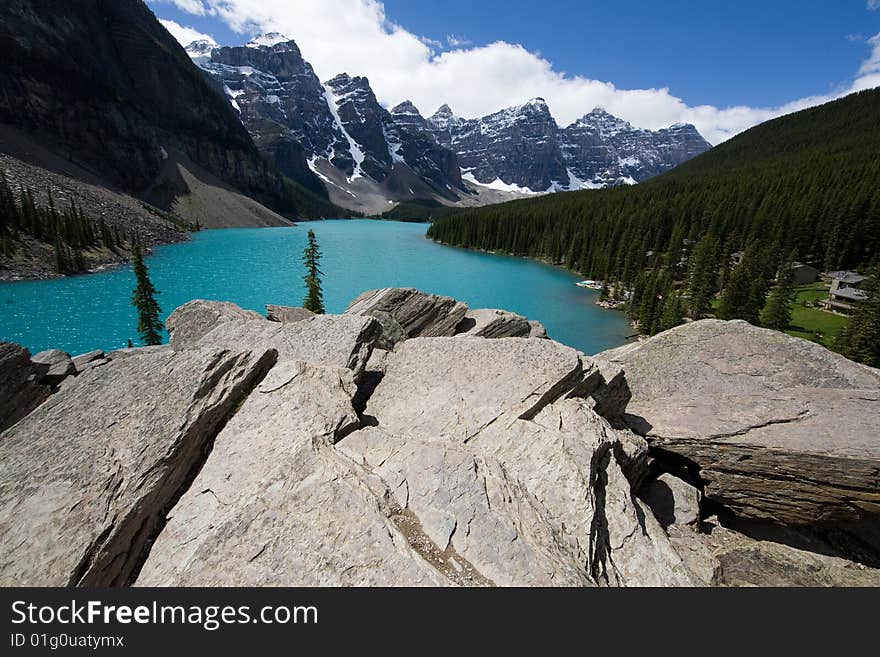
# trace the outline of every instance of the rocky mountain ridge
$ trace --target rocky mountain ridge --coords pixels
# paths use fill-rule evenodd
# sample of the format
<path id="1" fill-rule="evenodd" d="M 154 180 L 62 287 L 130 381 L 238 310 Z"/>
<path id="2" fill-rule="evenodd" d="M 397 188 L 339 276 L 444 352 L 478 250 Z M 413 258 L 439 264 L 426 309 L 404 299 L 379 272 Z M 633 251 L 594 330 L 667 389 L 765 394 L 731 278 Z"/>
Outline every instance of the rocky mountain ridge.
<path id="1" fill-rule="evenodd" d="M 428 119 L 408 100 L 388 111 L 379 104 L 366 78 L 341 74 L 322 84 L 294 42 L 279 34 L 265 35 L 242 47 L 222 47 L 200 40 L 186 48 L 192 59 L 218 83 L 263 151 L 274 157 L 283 171 L 292 164 L 276 153 L 278 143 L 299 142 L 311 169 L 321 178 L 335 201 L 351 207 L 364 204 L 357 195 L 371 193 L 395 202 L 433 196 L 448 204 L 480 204 L 474 195 L 494 193 L 487 200 L 498 200 L 498 194 L 517 195 L 604 187 L 641 182 L 711 148 L 692 126 L 683 124 L 655 132 L 638 129 L 597 109 L 570 126 L 561 130 L 542 98 L 478 119 L 461 119 L 446 104 Z M 354 182 L 362 177 L 373 183 L 368 190 Z M 296 169 L 303 168 L 299 157 Z"/>
<path id="2" fill-rule="evenodd" d="M 657 131 L 639 129 L 598 107 L 568 127 L 559 128 L 544 99 L 536 98 L 528 102 L 479 119 L 457 118 L 447 104 L 427 120 L 428 128 L 439 142 L 457 152 L 468 180 L 480 185 L 525 192 L 546 192 L 601 188 L 624 184 L 635 184 L 660 174 L 711 148 L 691 124 L 679 124 Z"/>
<path id="3" fill-rule="evenodd" d="M 735 322 L 696 322 L 650 340 L 591 358 L 542 336 L 540 327 L 504 310 L 471 310 L 461 302 L 408 289 L 366 291 L 341 316 L 313 316 L 301 310 L 270 307 L 274 322 L 228 303 L 193 301 L 176 310 L 168 320 L 171 345 L 68 358 L 62 352 L 40 354 L 31 361 L 17 345 L 0 345 L 0 361 L 11 375 L 0 383 L 0 409 L 21 409 L 0 437 L 0 543 L 8 557 L 0 567 L 0 582 L 6 585 L 324 585 L 598 586 L 879 585 L 876 549 L 878 444 L 865 423 L 827 436 L 834 443 L 815 450 L 809 441 L 823 410 L 813 402 L 822 392 L 849 397 L 848 418 L 876 417 L 880 372 L 847 361 L 809 343 Z M 721 458 L 729 447 L 750 443 L 753 459 L 740 459 L 734 497 L 714 464 L 668 437 L 684 434 Z M 784 507 L 796 512 L 806 484 L 827 509 L 848 509 L 818 519 L 777 512 Z M 714 446 L 730 413 L 713 413 L 711 401 L 735 404 L 746 430 L 728 435 L 725 450 Z M 792 398 L 808 405 L 804 427 L 767 420 L 785 414 Z M 785 376 L 798 378 L 820 369 L 813 391 L 795 389 L 780 398 Z M 749 528 L 750 508 L 775 514 L 777 533 Z M 676 408 L 686 426 L 692 396 L 704 398 L 695 430 L 675 428 Z M 713 349 L 713 340 L 749 356 L 745 371 Z M 781 342 L 791 372 L 778 372 L 772 355 Z M 783 476 L 761 465 L 765 455 L 788 466 Z M 789 437 L 763 441 L 757 434 L 777 426 Z M 835 530 L 863 542 L 828 541 Z M 651 404 L 671 391 L 669 407 Z"/>
<path id="4" fill-rule="evenodd" d="M 219 47 L 204 41 L 192 43 L 187 50 L 194 62 L 204 70 L 225 94 L 261 150 L 289 175 L 301 175 L 304 168 L 325 186 L 335 201 L 357 209 L 373 207 L 383 211 L 388 209 L 385 199 L 400 200 L 434 197 L 453 203 L 470 192 L 462 182 L 456 155 L 437 144 L 428 133 L 398 123 L 395 116 L 380 105 L 366 78 L 342 74 L 322 83 L 293 41 L 276 34 L 262 36 L 242 47 Z M 383 199 L 379 206 L 371 197 Z"/>

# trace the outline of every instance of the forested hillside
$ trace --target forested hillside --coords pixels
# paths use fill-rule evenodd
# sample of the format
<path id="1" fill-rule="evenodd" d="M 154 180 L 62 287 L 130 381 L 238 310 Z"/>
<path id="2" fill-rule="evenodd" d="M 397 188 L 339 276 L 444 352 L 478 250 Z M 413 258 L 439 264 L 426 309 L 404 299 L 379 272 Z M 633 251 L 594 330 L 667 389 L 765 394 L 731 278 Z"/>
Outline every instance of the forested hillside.
<path id="1" fill-rule="evenodd" d="M 880 234 L 880 90 L 871 90 L 762 124 L 655 179 L 635 187 L 560 194 L 476 209 L 441 219 L 429 229 L 428 236 L 445 243 L 544 259 L 609 283 L 604 295 L 627 300 L 630 314 L 648 334 L 679 323 L 684 313 L 696 319 L 710 312 L 713 297 L 724 289 L 719 315 L 758 322 L 770 282 L 782 264 L 795 259 L 825 270 L 876 266 Z M 736 277 L 730 254 L 745 251 L 745 258 Z"/>

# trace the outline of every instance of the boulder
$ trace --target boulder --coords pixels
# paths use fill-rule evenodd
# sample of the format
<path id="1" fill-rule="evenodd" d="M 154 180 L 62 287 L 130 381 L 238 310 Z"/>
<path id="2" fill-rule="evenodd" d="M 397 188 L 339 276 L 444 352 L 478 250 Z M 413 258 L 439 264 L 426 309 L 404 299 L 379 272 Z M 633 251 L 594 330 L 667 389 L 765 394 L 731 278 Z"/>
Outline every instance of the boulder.
<path id="1" fill-rule="evenodd" d="M 232 321 L 239 322 L 259 319 L 265 321 L 263 317 L 256 312 L 244 310 L 232 303 L 215 301 L 199 300 L 193 300 L 174 310 L 166 321 L 166 327 L 170 335 L 170 345 L 176 350 L 185 348 L 194 345 L 201 338 L 220 324 Z"/>
<path id="2" fill-rule="evenodd" d="M 530 326 L 530 332 L 528 337 L 542 339 L 547 339 L 548 335 L 546 330 L 544 326 L 540 322 L 533 320 L 529 320 L 528 322 Z"/>
<path id="3" fill-rule="evenodd" d="M 14 343 L 0 342 L 0 392 L 0 432 L 11 426 L 27 415 L 44 401 L 49 396 L 49 388 L 39 385 L 38 381 L 44 374 L 47 368 L 32 363 L 28 350 Z"/>
<path id="4" fill-rule="evenodd" d="M 655 479 L 647 483 L 640 491 L 640 497 L 646 503 L 662 526 L 667 527 L 674 524 L 683 525 L 689 525 L 697 523 L 700 517 L 700 507 L 701 495 L 700 491 L 686 482 L 668 473 L 664 473 Z"/>
<path id="5" fill-rule="evenodd" d="M 316 315 L 308 319 L 291 324 L 283 324 L 264 320 L 236 321 L 224 322 L 198 340 L 197 347 L 211 346 L 231 349 L 243 346 L 252 349 L 275 349 L 278 353 L 279 361 L 301 361 L 341 368 L 349 368 L 358 379 L 364 370 L 380 334 L 379 324 L 374 318 L 349 315 Z"/>
<path id="6" fill-rule="evenodd" d="M 77 374 L 88 368 L 89 364 L 98 361 L 106 360 L 104 351 L 99 350 L 95 350 L 73 357 L 72 360 L 76 368 Z"/>
<path id="7" fill-rule="evenodd" d="M 501 586 L 594 586 L 585 565 L 586 558 L 560 537 L 558 524 L 524 483 L 515 476 L 495 457 L 476 453 L 468 447 L 427 440 L 422 436 L 389 434 L 380 426 L 366 428 L 353 433 L 338 444 L 340 450 L 387 482 L 395 504 L 409 513 L 424 535 L 422 543 L 434 564 L 454 563 L 466 578 L 463 582 L 450 573 L 454 581 L 463 584 L 491 584 Z"/>
<path id="8" fill-rule="evenodd" d="M 200 465 L 215 436 L 255 384 L 260 381 L 276 360 L 275 351 L 205 349 L 174 352 L 144 353 L 117 360 L 66 382 L 59 392 L 0 436 L 0 554 L 0 586 L 120 586 L 130 581 L 165 520 L 165 516 Z"/>
<path id="9" fill-rule="evenodd" d="M 32 357 L 32 362 L 42 367 L 45 371 L 39 382 L 44 385 L 53 386 L 59 385 L 63 380 L 69 376 L 77 374 L 77 370 L 69 354 L 61 350 L 55 349 L 50 349 L 39 353 Z"/>
<path id="10" fill-rule="evenodd" d="M 439 296 L 407 288 L 384 288 L 364 292 L 349 305 L 344 313 L 358 315 L 373 315 L 377 312 L 388 313 L 402 329 L 406 338 L 423 337 L 446 337 L 455 335 L 456 328 L 465 316 L 468 309 L 465 304 L 449 297 Z"/>
<path id="11" fill-rule="evenodd" d="M 313 317 L 314 313 L 301 307 L 292 307 L 266 304 L 266 319 L 270 321 L 284 323 L 282 324 L 295 323 Z"/>
<path id="12" fill-rule="evenodd" d="M 635 429 L 646 434 L 656 455 L 697 465 L 707 497 L 740 516 L 805 528 L 835 537 L 843 551 L 867 563 L 880 563 L 880 491 L 877 484 L 880 467 L 880 446 L 876 418 L 880 416 L 880 371 L 852 362 L 813 343 L 736 321 L 707 320 L 688 324 L 641 342 L 597 355 L 599 364 L 624 366 L 632 397 L 625 420 Z"/>
<path id="13" fill-rule="evenodd" d="M 540 334 L 540 329 L 524 317 L 507 311 L 492 309 L 474 309 L 467 312 L 464 318 L 456 328 L 456 333 L 488 338 L 515 337 L 530 337 L 533 331 Z"/>
<path id="14" fill-rule="evenodd" d="M 375 310 L 370 312 L 370 316 L 374 318 L 379 324 L 381 328 L 381 334 L 376 344 L 377 348 L 388 351 L 393 350 L 397 343 L 407 340 L 407 335 L 403 328 L 389 312 Z"/>

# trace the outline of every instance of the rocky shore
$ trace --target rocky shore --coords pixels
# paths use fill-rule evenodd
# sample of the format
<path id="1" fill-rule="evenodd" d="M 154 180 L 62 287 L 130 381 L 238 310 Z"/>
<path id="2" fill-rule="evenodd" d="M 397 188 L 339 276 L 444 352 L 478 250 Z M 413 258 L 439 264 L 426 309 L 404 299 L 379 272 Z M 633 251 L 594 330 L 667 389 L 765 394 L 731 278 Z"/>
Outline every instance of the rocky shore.
<path id="1" fill-rule="evenodd" d="M 301 309 L 270 306 L 267 318 L 223 302 L 192 301 L 169 317 L 170 345 L 69 357 L 61 351 L 30 356 L 18 345 L 0 344 L 0 414 L 0 585 L 77 586 L 370 586 L 725 586 L 758 585 L 819 586 L 880 585 L 880 441 L 875 430 L 880 404 L 880 372 L 845 360 L 813 344 L 737 322 L 701 321 L 592 358 L 548 338 L 540 325 L 507 311 L 472 309 L 453 299 L 398 288 L 365 292 L 340 316 L 313 316 Z"/>

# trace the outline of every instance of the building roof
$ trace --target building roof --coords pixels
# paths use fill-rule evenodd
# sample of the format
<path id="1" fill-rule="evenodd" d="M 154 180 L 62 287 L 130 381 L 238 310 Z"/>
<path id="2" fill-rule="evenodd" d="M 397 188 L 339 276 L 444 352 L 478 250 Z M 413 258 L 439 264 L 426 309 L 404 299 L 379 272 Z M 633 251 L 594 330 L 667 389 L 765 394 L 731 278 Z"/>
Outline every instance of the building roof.
<path id="1" fill-rule="evenodd" d="M 864 281 L 867 277 L 858 273 L 853 271 L 835 271 L 828 274 L 831 278 L 851 285 L 855 285 Z"/>
<path id="2" fill-rule="evenodd" d="M 867 294 L 865 291 L 855 288 L 840 288 L 830 294 L 835 298 L 844 299 L 854 301 L 863 301 L 867 299 Z"/>

